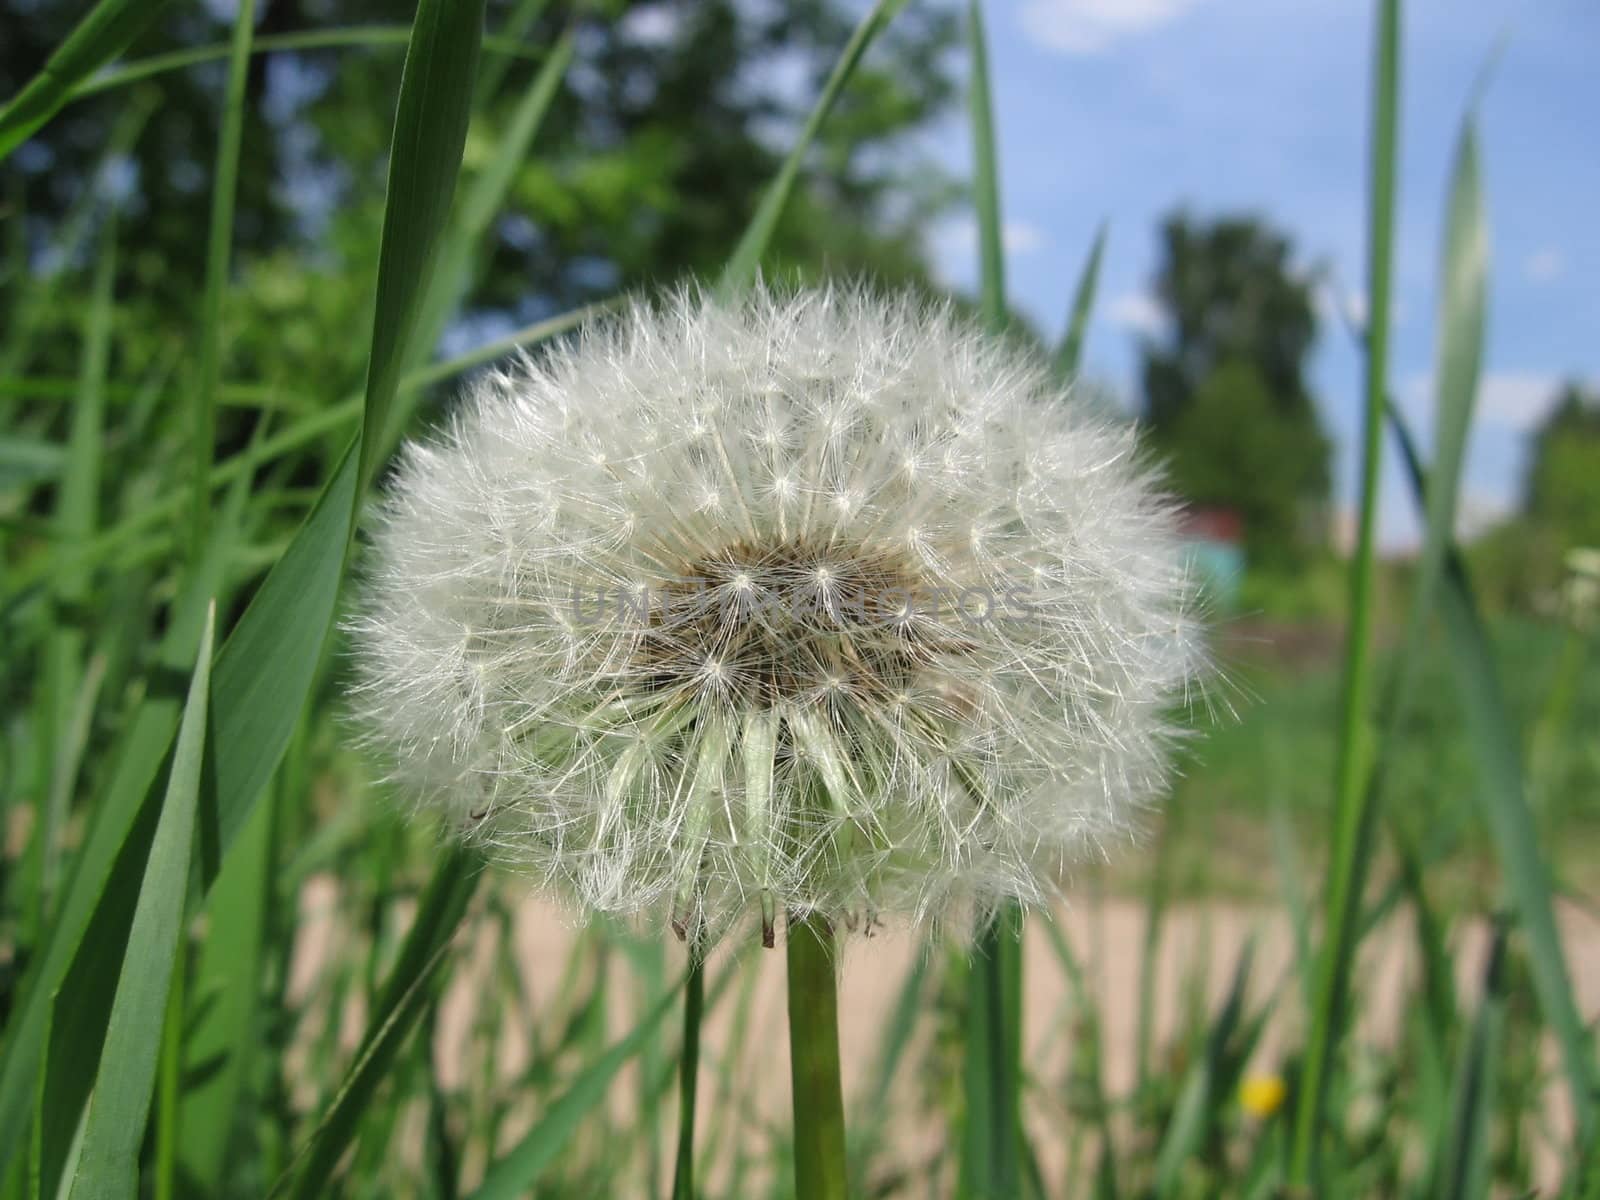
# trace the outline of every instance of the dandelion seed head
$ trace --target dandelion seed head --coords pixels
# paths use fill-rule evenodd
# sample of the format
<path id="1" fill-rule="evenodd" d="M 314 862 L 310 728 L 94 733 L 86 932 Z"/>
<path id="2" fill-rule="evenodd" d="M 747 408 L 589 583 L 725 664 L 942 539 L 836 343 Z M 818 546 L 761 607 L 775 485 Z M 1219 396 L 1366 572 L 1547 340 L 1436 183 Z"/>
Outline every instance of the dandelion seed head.
<path id="1" fill-rule="evenodd" d="M 400 784 L 453 828 L 591 909 L 629 915 L 668 910 L 676 927 L 723 931 L 748 913 L 820 913 L 846 928 L 867 927 L 881 915 L 939 922 L 980 918 L 1002 901 L 1046 902 L 1073 865 L 1101 853 L 1165 787 L 1172 716 L 1204 663 L 1174 512 L 1126 429 L 1072 399 L 1028 353 L 974 331 L 946 310 L 846 289 L 778 295 L 760 290 L 734 303 L 686 292 L 589 327 L 568 345 L 482 377 L 443 434 L 405 449 L 375 525 L 363 602 L 352 623 L 358 719 Z"/>

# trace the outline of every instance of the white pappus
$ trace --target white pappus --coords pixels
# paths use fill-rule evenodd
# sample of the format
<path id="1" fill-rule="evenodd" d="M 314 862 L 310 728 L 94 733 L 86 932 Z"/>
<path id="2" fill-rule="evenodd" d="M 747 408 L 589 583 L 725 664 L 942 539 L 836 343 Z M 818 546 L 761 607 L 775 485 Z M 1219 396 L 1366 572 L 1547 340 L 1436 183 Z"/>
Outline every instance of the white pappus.
<path id="1" fill-rule="evenodd" d="M 1174 706 L 1204 663 L 1173 505 L 1138 452 L 1133 432 L 1073 398 L 1029 351 L 977 332 L 944 308 L 839 288 L 778 294 L 762 288 L 730 302 L 688 291 L 593 324 L 563 348 L 482 377 L 443 435 L 405 448 L 375 526 L 362 604 L 352 622 L 358 719 L 402 787 L 453 828 L 592 909 L 627 915 L 667 909 L 677 928 L 712 935 L 758 911 L 768 944 L 779 909 L 856 927 L 888 914 L 916 920 L 975 919 L 1008 898 L 1038 904 L 1165 787 Z"/>

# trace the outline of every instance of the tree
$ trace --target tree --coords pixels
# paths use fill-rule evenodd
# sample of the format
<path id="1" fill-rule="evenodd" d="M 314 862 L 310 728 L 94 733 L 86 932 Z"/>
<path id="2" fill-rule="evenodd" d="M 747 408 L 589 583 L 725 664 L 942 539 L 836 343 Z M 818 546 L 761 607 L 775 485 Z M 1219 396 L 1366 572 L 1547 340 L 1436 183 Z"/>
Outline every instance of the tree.
<path id="1" fill-rule="evenodd" d="M 498 80 L 476 107 L 463 178 L 469 183 L 539 69 L 539 52 L 576 24 L 578 52 L 498 219 L 479 249 L 476 282 L 463 311 L 520 324 L 619 290 L 714 274 L 729 253 L 855 22 L 850 0 L 803 0 L 773 7 L 728 0 L 616 0 L 542 5 L 531 0 L 489 0 L 488 29 L 526 44 L 528 57 L 486 52 L 480 77 Z M 252 59 L 234 236 L 237 273 L 268 272 L 281 298 L 314 288 L 323 321 L 337 302 L 352 328 L 364 321 L 366 290 L 329 294 L 327 279 L 370 279 L 401 54 L 398 45 L 355 45 L 337 49 L 276 51 Z M 201 286 L 216 140 L 226 66 L 213 62 L 156 76 L 134 91 L 118 90 L 75 101 L 16 152 L 0 206 L 24 213 L 26 253 L 40 262 L 86 194 L 120 119 L 141 100 L 147 113 L 125 157 L 128 197 L 120 207 L 119 295 L 141 310 L 132 325 L 173 342 L 191 331 Z M 948 9 L 914 6 L 895 17 L 842 96 L 772 244 L 770 262 L 785 271 L 869 274 L 895 284 L 926 285 L 919 232 L 953 193 L 944 178 L 911 153 L 909 137 L 935 117 L 953 94 L 947 55 L 957 30 Z M 258 0 L 257 36 L 410 22 L 414 6 L 399 0 Z M 27 4 L 10 14 L 0 48 L 0 97 L 14 94 L 79 18 L 78 5 Z M 214 6 L 177 5 L 129 50 L 128 58 L 227 42 L 229 25 Z M 33 374 L 66 374 L 76 359 L 75 337 L 39 337 L 29 349 Z M 230 336 L 232 378 L 265 369 L 248 351 L 253 339 L 274 350 L 279 313 L 268 312 L 264 328 Z M 261 318 L 252 289 L 229 309 L 235 323 Z"/>
<path id="2" fill-rule="evenodd" d="M 1535 435 L 1525 485 L 1525 513 L 1531 520 L 1549 530 L 1563 548 L 1600 546 L 1600 446 L 1600 393 L 1573 382 L 1566 383 L 1553 410 Z"/>
<path id="3" fill-rule="evenodd" d="M 1237 509 L 1246 521 L 1246 547 L 1257 564 L 1287 564 L 1303 556 L 1309 519 L 1327 504 L 1330 453 L 1304 375 L 1317 327 L 1309 281 L 1292 270 L 1290 241 L 1254 218 L 1227 218 L 1204 224 L 1180 213 L 1166 220 L 1161 230 L 1163 259 L 1154 288 L 1167 317 L 1163 334 L 1142 345 L 1145 416 L 1153 444 L 1171 460 L 1174 483 L 1193 502 Z"/>

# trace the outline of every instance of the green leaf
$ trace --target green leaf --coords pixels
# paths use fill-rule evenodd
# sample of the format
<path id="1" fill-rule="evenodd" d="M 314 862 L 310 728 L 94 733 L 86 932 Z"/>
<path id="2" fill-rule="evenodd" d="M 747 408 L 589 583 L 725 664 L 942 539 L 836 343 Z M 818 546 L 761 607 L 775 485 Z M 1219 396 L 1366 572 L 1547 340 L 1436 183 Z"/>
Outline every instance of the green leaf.
<path id="1" fill-rule="evenodd" d="M 359 26 L 267 35 L 253 39 L 252 57 L 279 51 L 298 51 L 357 47 L 408 46 L 412 32 L 409 24 Z M 118 88 L 166 73 L 205 63 L 230 58 L 232 43 L 191 48 L 148 57 L 106 70 L 73 86 L 68 100 L 72 100 Z M 523 44 L 517 36 L 490 36 L 483 38 L 483 51 L 507 62 L 516 59 L 537 60 L 543 52 Z"/>
<path id="2" fill-rule="evenodd" d="M 210 895 L 206 936 L 194 973 L 194 995 L 212 997 L 185 1040 L 185 1068 L 195 1080 L 183 1093 L 179 1111 L 179 1154 L 187 1184 L 198 1195 L 221 1195 L 225 1168 L 252 1061 L 258 1051 L 259 1017 L 268 953 L 268 912 L 279 784 L 254 809 L 223 863 Z"/>
<path id="3" fill-rule="evenodd" d="M 149 1111 L 173 970 L 181 968 L 181 939 L 206 741 L 206 722 L 215 620 L 214 606 L 207 618 L 172 761 L 167 789 L 143 874 L 111 1011 L 94 1092 L 86 1113 L 82 1153 L 71 1190 L 72 1197 L 121 1199 L 137 1191 L 138 1155 Z"/>
<path id="4" fill-rule="evenodd" d="M 1371 317 L 1366 343 L 1360 509 L 1356 551 L 1351 562 L 1350 609 L 1335 786 L 1335 805 L 1326 900 L 1324 939 L 1316 963 L 1311 1023 L 1298 1090 L 1290 1163 L 1291 1183 L 1304 1187 L 1312 1182 L 1332 1063 L 1338 1041 L 1356 939 L 1354 934 L 1371 833 L 1370 806 L 1372 649 L 1377 516 L 1384 398 L 1387 392 L 1392 293 L 1392 271 L 1400 80 L 1400 0 L 1380 0 L 1378 10 L 1370 155 L 1368 277 Z"/>
<path id="5" fill-rule="evenodd" d="M 503 136 L 487 156 L 487 165 L 467 190 L 440 244 L 437 267 L 421 303 L 406 365 L 409 371 L 428 360 L 450 317 L 469 290 L 472 279 L 472 259 L 506 197 L 566 73 L 574 53 L 576 33 L 570 31 L 559 40 L 515 108 Z M 402 387 L 386 435 L 397 440 L 409 418 L 419 390 Z M 386 456 L 393 442 L 386 442 L 378 449 Z"/>
<path id="6" fill-rule="evenodd" d="M 304 525 L 256 594 L 217 658 L 213 675 L 214 794 L 202 798 L 200 868 L 208 883 L 260 796 L 299 719 L 334 613 L 358 496 L 358 437 L 345 452 Z M 406 314 L 414 315 L 432 257 L 418 251 L 436 242 L 444 208 L 460 165 L 462 93 L 470 95 L 472 54 L 459 53 L 461 39 L 481 34 L 481 4 L 424 0 L 418 12 L 418 38 L 403 78 L 391 163 L 384 246 L 379 269 L 379 304 L 367 393 L 368 418 L 387 410 L 394 386 L 383 382 L 398 360 Z M 53 1038 L 92 1036 L 107 1000 L 106 962 L 118 962 L 137 879 L 134 866 L 143 860 L 153 828 L 154 798 L 122 790 L 118 804 L 95 823 L 103 832 L 76 874 L 64 910 L 70 917 L 52 935 L 44 967 L 24 996 L 22 1021 L 8 1041 L 0 1079 L 0 1157 L 7 1156 L 21 1138 L 35 1080 L 46 1006 L 62 976 L 78 981 L 72 993 L 76 1021 L 54 1017 Z M 61 1080 L 46 1088 L 60 1106 L 51 1123 L 79 1110 L 88 1080 Z M 159 712 L 145 722 L 153 736 L 161 737 Z M 418 93 L 442 99 L 436 110 L 422 104 Z M 441 44 L 451 51 L 434 63 L 430 49 Z M 460 20 L 441 20 L 441 8 Z"/>
<path id="7" fill-rule="evenodd" d="M 1003 332 L 1007 324 L 1004 251 L 996 143 L 986 38 L 980 0 L 969 0 L 969 31 L 971 62 L 969 104 L 974 150 L 974 200 L 978 230 L 981 280 L 980 301 L 984 320 L 993 331 Z"/>
<path id="8" fill-rule="evenodd" d="M 1004 903 L 978 941 L 969 975 L 970 1036 L 966 1048 L 964 1076 L 966 1107 L 961 1175 L 962 1195 L 994 1198 L 1016 1196 L 1021 1186 L 1023 1153 L 1020 1108 L 1021 1077 L 1022 913 L 1016 903 Z M 969 105 L 975 154 L 974 196 L 978 225 L 981 274 L 981 308 L 986 326 L 999 333 L 1008 327 L 998 175 L 985 31 L 980 0 L 969 0 L 968 14 L 971 62 Z"/>
<path id="9" fill-rule="evenodd" d="M 480 874 L 476 855 L 456 845 L 441 863 L 418 904 L 417 915 L 369 1018 L 367 1031 L 333 1101 L 293 1164 L 295 1197 L 317 1197 L 329 1195 L 332 1173 L 354 1136 L 379 1087 L 427 1005 L 432 982 L 476 888 Z"/>
<path id="10" fill-rule="evenodd" d="M 1555 1039 L 1570 1094 L 1579 1145 L 1593 1144 L 1600 1093 L 1600 1074 L 1576 1000 L 1572 978 L 1554 914 L 1550 878 L 1530 806 L 1521 759 L 1520 736 L 1509 707 L 1465 563 L 1453 546 L 1446 552 L 1438 605 L 1460 684 L 1468 744 L 1479 761 L 1475 792 L 1504 875 L 1514 910 L 1526 940 L 1534 988 L 1543 1017 Z M 1408 425 L 1392 403 L 1387 410 L 1417 503 L 1425 511 L 1429 484 Z"/>
<path id="11" fill-rule="evenodd" d="M 1495 1094 L 1502 1050 L 1508 991 L 1506 963 L 1509 922 L 1497 919 L 1486 965 L 1482 996 L 1467 1044 L 1459 1059 L 1453 1088 L 1449 1136 L 1440 1149 L 1442 1153 L 1438 1176 L 1440 1200 L 1481 1200 L 1489 1195 L 1490 1167 Z"/>
<path id="12" fill-rule="evenodd" d="M 1240 1023 L 1254 950 L 1252 939 L 1245 943 L 1238 958 L 1227 997 L 1207 1036 L 1203 1052 L 1190 1068 L 1176 1107 L 1164 1132 L 1157 1152 L 1153 1193 L 1158 1197 L 1173 1195 L 1180 1185 L 1182 1168 L 1197 1150 L 1221 1116 L 1222 1107 L 1218 1102 L 1230 1044 Z"/>
<path id="13" fill-rule="evenodd" d="M 839 96 L 872 41 L 904 4 L 907 0 L 877 0 L 858 25 L 834 66 L 817 102 L 775 177 L 765 191 L 752 219 L 723 270 L 718 287 L 725 294 L 741 289 L 756 278 L 760 263 L 794 188 L 802 161 Z"/>
<path id="14" fill-rule="evenodd" d="M 192 455 L 193 465 L 190 548 L 196 564 L 203 557 L 207 542 L 211 508 L 210 483 L 215 449 L 217 394 L 220 388 L 223 335 L 222 306 L 229 273 L 245 96 L 254 23 L 255 0 L 239 0 L 235 16 L 227 85 L 216 153 L 201 320 L 198 379 L 193 395 Z"/>
<path id="15" fill-rule="evenodd" d="M 547 1167 L 565 1149 L 585 1117 L 604 1100 L 610 1083 L 620 1069 L 640 1051 L 677 999 L 678 986 L 667 992 L 634 1029 L 592 1062 L 553 1104 L 543 1112 L 534 1126 L 515 1147 L 490 1166 L 479 1189 L 473 1193 L 472 1200 L 516 1200 L 529 1195 Z"/>
<path id="16" fill-rule="evenodd" d="M 0 110 L 0 162 L 45 123 L 66 102 L 73 87 L 123 50 L 159 13 L 167 0 L 101 0 L 53 53 L 38 74 Z"/>
<path id="17" fill-rule="evenodd" d="M 456 185 L 468 122 L 484 21 L 484 0 L 420 0 L 403 71 L 392 142 L 380 251 L 375 318 L 365 394 L 364 436 L 359 457 L 359 479 L 363 490 L 375 475 L 381 449 L 390 444 L 395 399 L 412 347 Z"/>
<path id="18" fill-rule="evenodd" d="M 1103 222 L 1097 232 L 1089 254 L 1075 290 L 1068 326 L 1056 355 L 1055 366 L 1059 379 L 1071 381 L 1077 374 L 1081 359 L 1081 352 L 1093 306 L 1104 251 L 1108 235 L 1108 226 Z"/>

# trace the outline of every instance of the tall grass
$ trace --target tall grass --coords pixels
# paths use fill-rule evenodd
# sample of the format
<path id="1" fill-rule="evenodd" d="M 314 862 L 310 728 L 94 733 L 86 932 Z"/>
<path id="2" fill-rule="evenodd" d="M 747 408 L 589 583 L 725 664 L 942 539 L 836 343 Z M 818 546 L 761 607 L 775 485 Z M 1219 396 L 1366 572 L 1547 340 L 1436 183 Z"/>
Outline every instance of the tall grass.
<path id="1" fill-rule="evenodd" d="M 1399 0 L 1376 4 L 1359 540 L 1349 571 L 1347 631 L 1335 750 L 1328 859 L 1296 842 L 1304 814 L 1285 813 L 1272 840 L 1293 955 L 1279 971 L 1253 936 L 1164 991 L 1185 855 L 1205 817 L 1182 813 L 1138 860 L 1142 967 L 1133 993 L 1104 996 L 1104 957 L 1047 914 L 1004 913 L 970 957 L 920 953 L 893 986 L 857 1091 L 843 1097 L 850 1119 L 766 1123 L 751 1096 L 765 1087 L 759 952 L 684 964 L 658 938 L 601 924 L 567 939 L 559 962 L 519 954 L 517 888 L 389 816 L 338 725 L 337 619 L 360 511 L 431 388 L 512 349 L 560 335 L 587 314 L 568 314 L 447 362 L 431 352 L 469 288 L 482 243 L 575 55 L 573 34 L 532 50 L 520 42 L 541 5 L 529 0 L 501 35 L 484 37 L 482 0 L 420 0 L 413 25 L 254 37 L 247 2 L 230 45 L 115 63 L 160 5 L 103 0 L 0 116 L 1 158 L 75 98 L 225 59 L 228 81 L 192 372 L 166 354 L 144 376 L 125 375 L 114 291 L 121 248 L 113 200 L 95 195 L 53 232 L 65 273 L 11 288 L 0 350 L 0 531 L 4 537 L 6 843 L 0 887 L 0 1196 L 793 1194 L 876 1195 L 1377 1195 L 1483 1197 L 1551 1178 L 1570 1195 L 1595 1195 L 1600 1073 L 1558 923 L 1561 896 L 1530 806 L 1521 730 L 1453 528 L 1483 349 L 1490 283 L 1485 170 L 1470 112 L 1452 166 L 1439 277 L 1435 443 L 1427 464 L 1388 396 L 1403 26 Z M 282 46 L 405 45 L 392 137 L 364 378 L 327 383 L 311 404 L 285 403 L 268 381 L 227 377 L 232 216 L 250 57 Z M 1474 807 L 1447 796 L 1450 831 L 1478 821 L 1498 861 L 1482 970 L 1460 979 L 1452 961 L 1482 916 L 1439 895 L 1463 854 L 1459 835 L 1422 836 L 1385 803 L 1412 732 L 1421 672 L 1438 639 L 1446 647 L 1469 737 Z M 1384 425 L 1395 431 L 1427 533 L 1399 646 L 1379 652 L 1375 528 Z M 828 114 L 899 4 L 882 0 L 864 15 L 744 233 L 729 230 L 728 290 L 752 280 Z M 984 320 L 1008 329 L 996 136 L 980 4 L 971 0 L 971 104 Z M 1362 957 L 1391 935 L 1415 944 L 1392 1045 L 1364 1035 L 1374 1006 Z M 469 122 L 503 88 L 508 54 L 540 61 L 485 165 L 458 185 Z M 1065 380 L 1078 371 L 1107 233 L 1090 246 L 1053 361 Z M 33 375 L 32 337 L 69 328 L 82 350 L 76 380 Z M 1132 1084 L 1113 1084 L 1111 1027 L 1135 1013 Z M 833 960 L 817 946 L 791 964 L 798 987 L 831 990 Z M 1270 1066 L 1288 1100 L 1241 1109 L 1239 1084 Z M 1023 1020 L 1024 948 L 1029 986 L 1060 987 L 1061 1010 Z M 249 444 L 217 454 L 219 413 L 253 417 Z M 793 1058 L 820 1080 L 793 1107 L 839 1085 L 799 1042 Z M 132 101 L 107 155 L 138 137 L 145 100 Z M 929 1154 L 914 1130 L 961 1131 Z M 1063 1069 L 1043 1049 L 1064 1041 L 1072 1051 Z"/>

